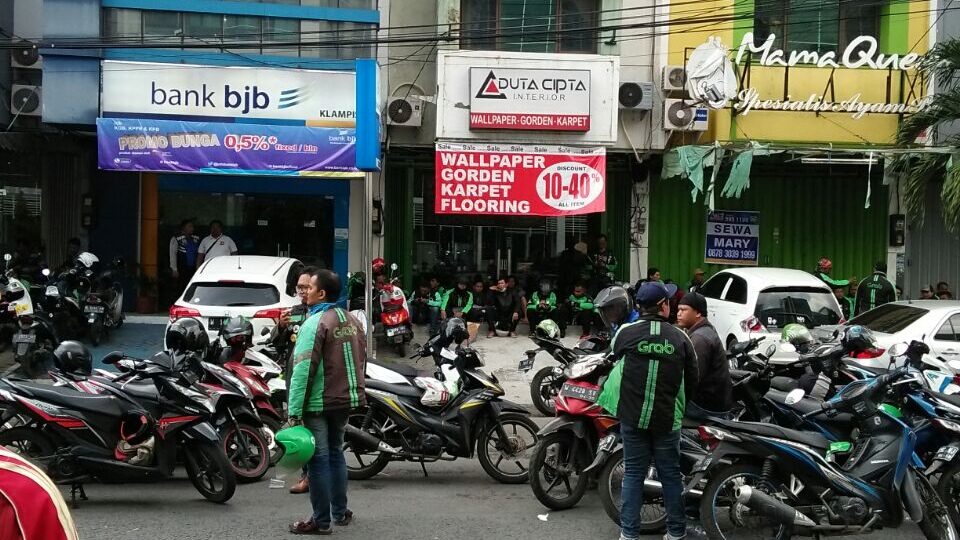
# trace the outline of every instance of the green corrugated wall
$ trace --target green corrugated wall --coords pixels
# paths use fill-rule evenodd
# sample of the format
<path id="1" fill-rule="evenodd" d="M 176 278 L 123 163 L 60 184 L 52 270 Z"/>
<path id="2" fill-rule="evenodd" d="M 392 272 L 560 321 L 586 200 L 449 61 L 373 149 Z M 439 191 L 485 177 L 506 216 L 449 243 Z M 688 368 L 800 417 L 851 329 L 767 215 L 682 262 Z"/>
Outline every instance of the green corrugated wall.
<path id="1" fill-rule="evenodd" d="M 886 187 L 881 185 L 881 167 L 873 166 L 871 209 L 863 209 L 867 185 L 867 166 L 824 166 L 802 165 L 798 162 L 773 165 L 759 165 L 755 162 L 751 177 L 751 186 L 739 200 L 716 196 L 716 209 L 722 210 L 760 211 L 760 266 L 786 267 L 812 271 L 821 257 L 829 257 L 834 265 L 833 278 L 862 277 L 869 274 L 874 262 L 886 258 L 888 200 Z M 649 264 L 660 269 L 664 278 L 671 278 L 682 283 L 690 278 L 695 267 L 703 268 L 709 276 L 724 267 L 704 264 L 706 213 L 702 195 L 691 203 L 691 182 L 678 178 L 663 180 L 656 178 L 651 188 Z M 726 179 L 726 172 L 721 170 L 720 185 Z M 780 235 L 775 240 L 775 229 Z"/>
<path id="2" fill-rule="evenodd" d="M 412 285 L 413 245 L 413 214 L 414 210 L 413 199 L 413 170 L 405 161 L 387 165 L 384 178 L 384 224 L 385 228 L 384 247 L 384 259 L 390 263 L 394 262 L 398 264 L 404 290 L 409 291 Z"/>
<path id="3" fill-rule="evenodd" d="M 610 248 L 619 261 L 616 279 L 625 280 L 629 278 L 630 270 L 630 257 L 631 239 L 630 218 L 633 187 L 633 175 L 638 173 L 633 169 L 632 157 L 615 156 L 608 156 L 606 194 L 606 211 L 600 215 L 600 231 L 607 235 Z"/>

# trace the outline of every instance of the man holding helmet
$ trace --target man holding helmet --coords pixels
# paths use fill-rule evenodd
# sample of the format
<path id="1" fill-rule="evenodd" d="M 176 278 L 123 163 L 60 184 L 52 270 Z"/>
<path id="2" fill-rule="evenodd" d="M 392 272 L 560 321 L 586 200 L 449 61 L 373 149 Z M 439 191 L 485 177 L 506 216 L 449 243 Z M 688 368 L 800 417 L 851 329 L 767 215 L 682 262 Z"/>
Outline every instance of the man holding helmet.
<path id="1" fill-rule="evenodd" d="M 644 481 L 652 458 L 655 463 L 663 494 L 667 526 L 666 540 L 678 540 L 686 536 L 686 518 L 680 462 L 680 433 L 687 397 L 694 396 L 699 375 L 695 348 L 683 331 L 669 324 L 670 300 L 676 292 L 676 286 L 655 282 L 644 282 L 637 292 L 635 301 L 641 311 L 639 319 L 632 323 L 626 323 L 631 311 L 629 297 L 623 289 L 601 291 L 597 304 L 604 323 L 618 328 L 611 345 L 612 354 L 617 361 L 596 402 L 621 421 L 625 470 L 623 480 L 621 519 L 621 539 L 631 540 L 639 538 L 638 524 L 643 500 Z"/>

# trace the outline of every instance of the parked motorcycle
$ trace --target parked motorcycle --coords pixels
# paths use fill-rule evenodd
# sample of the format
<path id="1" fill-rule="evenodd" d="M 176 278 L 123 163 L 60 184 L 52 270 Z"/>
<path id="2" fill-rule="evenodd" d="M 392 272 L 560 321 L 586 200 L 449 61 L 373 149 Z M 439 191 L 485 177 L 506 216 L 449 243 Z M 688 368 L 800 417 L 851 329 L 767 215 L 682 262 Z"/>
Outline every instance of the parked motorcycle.
<path id="1" fill-rule="evenodd" d="M 81 277 L 78 287 L 79 292 L 90 289 L 82 298 L 81 307 L 83 312 L 91 341 L 95 346 L 108 337 L 111 329 L 118 328 L 122 325 L 124 318 L 122 311 L 123 305 L 123 287 L 117 280 L 120 278 L 124 265 L 123 259 L 118 257 L 114 259 L 110 267 L 104 270 L 99 276 Z M 85 279 L 91 279 L 88 287 Z"/>
<path id="2" fill-rule="evenodd" d="M 112 383 L 105 381 L 102 387 L 106 392 L 100 395 L 81 392 L 71 387 L 61 387 L 4 379 L 0 380 L 0 403 L 29 418 L 32 423 L 0 431 L 0 446 L 12 448 L 39 464 L 56 483 L 72 486 L 72 500 L 86 498 L 83 485 L 90 482 L 128 483 L 161 481 L 172 476 L 178 451 L 182 450 L 188 476 L 196 489 L 208 500 L 222 504 L 231 498 L 236 488 L 236 480 L 216 430 L 207 420 L 216 410 L 209 397 L 195 388 L 176 371 L 174 358 L 165 353 L 160 353 L 149 359 L 135 362 L 131 371 Z M 104 362 L 113 363 L 121 359 L 121 355 L 108 355 Z"/>
<path id="3" fill-rule="evenodd" d="M 413 339 L 413 329 L 406 297 L 400 286 L 398 277 L 391 277 L 390 281 L 379 289 L 379 297 L 380 319 L 385 342 L 394 346 L 399 356 L 406 356 L 406 345 Z M 395 271 L 398 267 L 394 262 L 391 266 L 391 270 Z"/>
<path id="4" fill-rule="evenodd" d="M 524 353 L 526 358 L 522 359 L 518 365 L 518 371 L 527 373 L 533 368 L 537 354 L 545 351 L 558 362 L 560 366 L 546 366 L 537 371 L 530 382 L 530 393 L 533 405 L 542 414 L 546 416 L 553 416 L 556 412 L 555 400 L 565 380 L 564 375 L 564 368 L 585 356 L 606 350 L 609 346 L 609 337 L 605 334 L 590 337 L 580 341 L 576 347 L 569 348 L 559 341 L 559 328 L 554 324 L 556 331 L 544 332 L 539 329 L 529 338 L 537 345 L 537 349 L 529 350 Z"/>
<path id="5" fill-rule="evenodd" d="M 424 390 L 412 384 L 393 384 L 370 378 L 365 379 L 367 407 L 350 417 L 346 430 L 345 454 L 356 462 L 347 461 L 350 479 L 368 479 L 382 471 L 390 461 L 408 461 L 422 463 L 477 457 L 488 475 L 501 483 L 522 483 L 527 480 L 526 453 L 536 445 L 538 428 L 523 407 L 501 398 L 506 393 L 496 377 L 482 371 L 483 361 L 475 350 L 461 346 L 468 336 L 462 319 L 448 319 L 442 331 L 417 350 L 411 358 L 433 358 L 438 369 L 445 362 L 454 365 L 462 382 L 460 393 L 441 408 L 425 407 L 421 402 Z M 463 331 L 447 331 L 457 325 Z M 456 344 L 455 352 L 447 349 Z M 382 363 L 378 368 L 387 369 Z"/>

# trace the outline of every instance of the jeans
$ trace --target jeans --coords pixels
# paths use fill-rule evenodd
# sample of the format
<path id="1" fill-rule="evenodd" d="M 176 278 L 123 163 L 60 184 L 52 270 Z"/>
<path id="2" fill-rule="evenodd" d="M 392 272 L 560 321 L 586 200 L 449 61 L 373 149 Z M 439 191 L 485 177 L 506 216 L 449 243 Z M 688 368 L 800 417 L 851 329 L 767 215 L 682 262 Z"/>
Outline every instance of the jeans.
<path id="1" fill-rule="evenodd" d="M 621 424 L 621 433 L 623 438 L 624 460 L 625 470 L 622 485 L 622 494 L 621 525 L 623 537 L 633 539 L 639 537 L 638 525 L 643 504 L 644 487 L 643 483 L 648 471 L 652 457 L 655 463 L 658 478 L 662 485 L 663 496 L 667 517 L 667 531 L 673 538 L 683 538 L 686 534 L 686 521 L 682 474 L 680 470 L 680 431 L 676 430 L 661 434 L 635 428 L 626 424 Z"/>
<path id="2" fill-rule="evenodd" d="M 308 464 L 309 491 L 312 508 L 312 522 L 323 528 L 330 527 L 332 520 L 342 519 L 347 509 L 347 468 L 342 449 L 344 438 L 344 431 L 348 416 L 347 411 L 338 411 L 315 415 L 304 415 L 303 423 L 315 436 L 316 451 Z"/>
<path id="3" fill-rule="evenodd" d="M 430 326 L 429 328 L 430 336 L 436 335 L 439 331 L 439 322 L 440 308 L 437 306 L 429 306 L 427 307 L 429 314 L 429 322 Z"/>
<path id="4" fill-rule="evenodd" d="M 724 412 L 710 411 L 699 406 L 691 400 L 686 402 L 685 416 L 690 419 L 697 421 L 706 421 L 712 417 L 727 420 L 731 416 L 729 411 Z"/>
<path id="5" fill-rule="evenodd" d="M 429 312 L 431 308 L 425 304 L 422 304 L 417 302 L 413 302 L 409 304 L 412 323 L 416 325 L 422 325 L 430 322 Z"/>

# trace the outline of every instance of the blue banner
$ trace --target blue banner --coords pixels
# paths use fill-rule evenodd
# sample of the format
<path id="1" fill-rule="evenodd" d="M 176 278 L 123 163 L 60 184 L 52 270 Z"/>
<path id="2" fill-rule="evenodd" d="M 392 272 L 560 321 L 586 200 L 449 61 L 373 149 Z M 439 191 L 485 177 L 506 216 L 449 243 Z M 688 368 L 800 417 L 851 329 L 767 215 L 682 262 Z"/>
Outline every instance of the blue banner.
<path id="1" fill-rule="evenodd" d="M 708 213 L 707 219 L 705 255 L 705 262 L 715 264 L 751 266 L 757 266 L 759 254 L 759 212 L 745 211 L 716 211 Z"/>
<path id="2" fill-rule="evenodd" d="M 115 118 L 97 118 L 98 164 L 101 169 L 109 170 L 268 175 L 309 175 L 346 177 L 363 176 L 356 168 L 356 131 L 352 128 L 338 128 L 232 123 L 191 122 L 166 120 Z"/>

